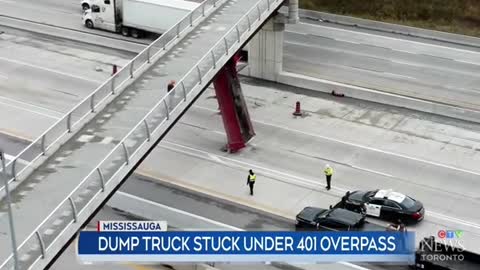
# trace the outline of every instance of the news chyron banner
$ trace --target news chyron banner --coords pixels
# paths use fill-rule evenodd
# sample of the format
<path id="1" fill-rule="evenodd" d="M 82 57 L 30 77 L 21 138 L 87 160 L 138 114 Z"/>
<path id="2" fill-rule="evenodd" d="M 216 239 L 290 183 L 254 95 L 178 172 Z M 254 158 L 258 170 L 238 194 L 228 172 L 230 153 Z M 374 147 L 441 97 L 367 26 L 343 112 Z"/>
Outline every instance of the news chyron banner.
<path id="1" fill-rule="evenodd" d="M 167 231 L 167 223 L 163 221 L 104 221 L 98 223 L 97 231 L 80 231 L 77 250 L 80 261 L 89 262 L 213 262 L 336 262 L 340 261 L 359 262 L 390 262 L 410 264 L 414 262 L 415 240 L 414 234 L 410 232 L 361 232 L 357 231 L 339 232 L 330 232 L 258 231 Z"/>

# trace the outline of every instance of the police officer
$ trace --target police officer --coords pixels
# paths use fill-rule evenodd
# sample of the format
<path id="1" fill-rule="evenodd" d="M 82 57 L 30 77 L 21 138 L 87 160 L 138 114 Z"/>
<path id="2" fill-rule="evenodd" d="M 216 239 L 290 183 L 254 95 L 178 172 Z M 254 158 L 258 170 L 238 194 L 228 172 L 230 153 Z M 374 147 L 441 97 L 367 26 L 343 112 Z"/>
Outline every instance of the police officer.
<path id="1" fill-rule="evenodd" d="M 173 107 L 175 93 L 171 93 L 168 97 L 167 102 L 168 102 L 168 106 L 170 110 L 174 108 Z M 170 93 L 175 87 L 176 82 L 173 80 L 172 80 L 168 83 L 167 88 L 167 93 Z"/>
<path id="2" fill-rule="evenodd" d="M 253 191 L 256 178 L 256 176 L 250 168 L 249 173 L 249 174 L 247 178 L 247 184 L 250 188 L 250 195 L 253 196 Z"/>
<path id="3" fill-rule="evenodd" d="M 329 164 L 327 164 L 325 168 L 324 172 L 326 176 L 326 180 L 327 184 L 326 189 L 329 190 L 331 189 L 331 180 L 333 173 L 333 171 L 332 166 L 331 168 Z"/>

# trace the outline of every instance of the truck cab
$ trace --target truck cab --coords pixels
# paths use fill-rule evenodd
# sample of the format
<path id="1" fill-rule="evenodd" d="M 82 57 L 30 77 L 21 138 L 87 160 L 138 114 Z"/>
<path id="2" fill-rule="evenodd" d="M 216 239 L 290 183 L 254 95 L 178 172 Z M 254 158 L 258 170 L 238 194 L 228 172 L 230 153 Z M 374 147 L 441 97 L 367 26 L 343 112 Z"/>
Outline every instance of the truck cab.
<path id="1" fill-rule="evenodd" d="M 86 11 L 86 10 L 90 9 L 92 4 L 92 0 L 83 0 L 80 2 L 82 9 L 82 10 Z"/>
<path id="2" fill-rule="evenodd" d="M 83 24 L 88 28 L 94 28 L 103 29 L 108 31 L 117 32 L 117 24 L 118 18 L 115 17 L 120 13 L 115 9 L 117 9 L 116 2 L 118 1 L 112 0 L 82 0 L 82 6 L 88 4 L 90 8 L 84 11 L 83 18 L 82 16 Z"/>

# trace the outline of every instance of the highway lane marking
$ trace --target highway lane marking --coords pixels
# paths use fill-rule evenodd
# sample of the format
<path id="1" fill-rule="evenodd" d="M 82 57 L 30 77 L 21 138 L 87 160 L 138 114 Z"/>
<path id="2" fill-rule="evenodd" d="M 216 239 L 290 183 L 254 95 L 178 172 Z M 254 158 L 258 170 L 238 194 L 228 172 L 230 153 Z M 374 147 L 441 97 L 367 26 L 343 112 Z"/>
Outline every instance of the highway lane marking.
<path id="1" fill-rule="evenodd" d="M 393 73 L 385 72 L 380 72 L 386 75 L 393 76 L 391 77 L 404 78 L 414 80 L 416 80 L 416 78 L 414 77 L 403 75 Z"/>
<path id="2" fill-rule="evenodd" d="M 453 59 L 453 61 L 454 61 L 467 64 L 476 65 L 480 65 L 480 63 L 478 62 L 472 62 L 463 60 L 459 60 Z"/>
<path id="3" fill-rule="evenodd" d="M 29 112 L 35 114 L 40 115 L 45 117 L 50 118 L 57 120 L 61 118 L 62 117 L 58 117 L 47 114 L 37 111 L 29 109 L 24 107 L 18 106 L 3 102 L 0 101 L 0 104 L 17 109 Z"/>
<path id="4" fill-rule="evenodd" d="M 452 170 L 480 176 L 479 172 L 463 169 L 449 165 L 410 156 L 396 153 L 371 147 L 332 138 L 308 132 L 302 131 L 284 126 L 282 126 L 275 124 L 269 123 L 251 118 L 252 121 L 261 124 L 289 131 L 293 133 L 298 133 L 304 135 L 318 138 L 333 142 L 351 146 L 375 152 L 402 158 L 423 163 Z M 209 108 L 197 105 L 193 105 L 193 107 L 209 111 L 216 112 L 218 111 Z"/>
<path id="5" fill-rule="evenodd" d="M 23 159 L 17 159 L 17 163 L 18 162 L 23 165 L 27 165 L 31 163 Z M 13 160 L 15 157 L 15 156 L 10 155 L 6 153 L 4 153 L 5 158 L 9 160 Z M 0 169 L 1 171 L 1 167 Z"/>
<path id="6" fill-rule="evenodd" d="M 65 114 L 60 111 L 57 111 L 52 109 L 40 106 L 27 102 L 22 101 L 7 97 L 1 96 L 0 95 L 0 99 L 2 99 L 6 100 L 20 104 L 29 106 L 35 108 L 36 108 L 54 113 L 59 115 L 62 116 Z"/>
<path id="7" fill-rule="evenodd" d="M 101 83 L 104 81 L 95 80 L 71 74 L 56 70 L 32 64 L 17 60 L 10 59 L 2 57 L 0 57 L 0 60 L 26 66 L 33 68 L 39 69 L 41 70 L 50 72 L 69 77 L 77 79 L 95 83 Z"/>
<path id="8" fill-rule="evenodd" d="M 241 164 L 246 165 L 243 169 L 252 168 L 257 168 L 263 171 L 263 173 L 267 172 L 271 172 L 275 177 L 269 176 L 267 173 L 266 175 L 273 179 L 279 179 L 278 175 L 284 175 L 286 178 L 288 183 L 296 182 L 302 184 L 300 185 L 309 189 L 312 184 L 314 189 L 323 190 L 320 186 L 319 182 L 295 175 L 268 168 L 247 162 L 241 161 L 235 159 L 217 155 L 217 157 L 232 162 Z M 428 210 L 427 213 L 431 216 L 436 217 L 436 218 L 449 221 L 470 227 L 480 229 L 480 224 L 446 215 L 433 211 Z M 173 145 L 178 147 L 183 148 L 202 153 L 208 157 L 215 154 L 209 152 L 175 143 L 164 141 L 165 143 Z M 341 196 L 350 190 L 337 185 L 331 189 L 338 191 L 334 193 L 337 196 Z M 195 156 L 204 159 L 205 157 L 177 149 L 171 148 L 162 145 L 161 147 Z"/>
<path id="9" fill-rule="evenodd" d="M 350 41 L 339 39 L 334 38 L 333 40 L 340 42 L 348 43 L 352 44 L 361 45 L 361 43 L 352 41 Z"/>
<path id="10" fill-rule="evenodd" d="M 377 171 L 369 169 L 366 168 L 353 165 L 350 166 L 353 168 L 355 168 L 361 170 L 370 172 L 376 174 L 382 175 L 388 177 L 394 177 L 393 175 Z"/>
<path id="11" fill-rule="evenodd" d="M 326 47 L 319 44 L 305 43 L 296 42 L 290 41 L 284 41 L 285 44 L 288 44 L 298 46 L 334 52 L 341 54 L 346 54 L 369 58 L 374 59 L 381 61 L 389 62 L 401 65 L 405 65 L 414 67 L 419 68 L 423 68 L 435 69 L 444 72 L 456 73 L 461 74 L 466 74 L 471 76 L 478 77 L 478 72 L 470 72 L 465 70 L 451 69 L 448 67 L 440 67 L 437 65 L 431 65 L 406 61 L 403 59 L 395 59 L 381 58 L 374 54 L 362 53 L 351 50 L 352 51 L 346 50 L 337 49 L 330 47 Z M 470 62 L 460 61 L 451 59 L 441 58 L 447 61 L 454 61 L 468 63 Z M 398 50 L 400 52 L 406 52 L 412 55 L 416 56 L 420 54 L 411 53 L 406 51 Z M 406 77 L 415 79 L 414 77 L 404 76 Z M 389 49 L 384 47 L 380 47 L 378 48 Z M 425 55 L 424 56 L 431 57 L 433 56 Z M 480 66 L 480 63 L 476 64 Z M 403 76 L 402 74 L 397 76 Z M 473 62 L 469 64 L 474 64 Z"/>
<path id="12" fill-rule="evenodd" d="M 22 101 L 21 101 L 11 98 L 0 96 L 0 99 L 2 99 L 6 100 L 10 102 L 18 103 L 19 104 L 24 105 L 41 110 L 52 112 L 52 116 L 54 114 L 58 114 L 59 116 L 60 117 L 58 118 L 63 117 L 64 114 L 62 112 L 54 110 L 44 107 L 40 106 L 30 103 Z"/>
<path id="13" fill-rule="evenodd" d="M 303 23 L 300 22 L 299 25 L 303 25 L 307 27 L 309 26 L 317 28 L 323 28 L 323 29 L 327 28 L 336 32 L 341 31 L 341 32 L 357 34 L 374 37 L 388 39 L 396 41 L 402 41 L 418 45 L 430 46 L 431 47 L 443 49 L 447 49 L 464 53 L 467 53 L 480 54 L 480 53 L 473 51 L 467 50 L 451 47 L 443 46 L 434 44 L 424 43 L 416 41 L 409 40 L 396 38 L 380 35 L 376 35 L 363 32 L 354 31 L 337 28 L 326 26 L 322 26 L 313 24 Z M 407 52 L 410 53 L 412 52 Z"/>
<path id="14" fill-rule="evenodd" d="M 130 199 L 139 201 L 153 206 L 161 208 L 184 215 L 210 223 L 220 227 L 228 228 L 234 231 L 244 231 L 246 230 L 236 227 L 217 221 L 207 218 L 194 214 L 178 209 L 174 208 L 149 200 L 140 197 L 127 193 L 118 190 L 117 194 L 130 198 Z M 338 263 L 355 269 L 362 270 L 370 270 L 370 269 L 347 262 L 338 262 Z M 142 270 L 141 268 L 137 270 Z"/>
<path id="15" fill-rule="evenodd" d="M 238 231 L 242 229 L 240 229 L 220 222 L 210 219 L 194 214 L 178 209 L 174 208 L 146 199 L 121 191 L 118 191 L 116 194 L 127 197 L 127 198 L 140 201 L 147 204 L 160 208 L 169 210 L 170 211 L 191 217 L 202 221 L 216 225 L 216 226 L 228 228 L 232 230 Z"/>
<path id="16" fill-rule="evenodd" d="M 221 164 L 229 166 L 235 168 L 239 168 L 243 170 L 246 170 L 254 168 L 262 171 L 261 174 L 274 179 L 287 183 L 291 184 L 295 184 L 302 187 L 306 187 L 320 191 L 324 191 L 323 185 L 319 181 L 307 179 L 297 176 L 282 172 L 269 169 L 268 168 L 242 161 L 222 156 L 217 156 L 216 159 L 208 159 L 208 157 L 215 156 L 215 154 L 211 153 L 201 150 L 178 144 L 166 141 L 163 141 L 176 147 L 172 147 L 165 145 L 160 145 L 160 147 L 173 151 L 196 157 L 202 159 L 212 160 L 215 161 L 218 159 L 223 159 L 231 163 L 227 163 L 223 160 Z M 332 188 L 334 190 L 342 190 L 336 193 L 339 195 L 344 194 L 343 189 L 339 189 L 337 184 L 337 186 Z M 197 154 L 184 150 L 178 149 L 178 147 L 187 149 L 191 151 L 199 152 L 207 156 Z"/>

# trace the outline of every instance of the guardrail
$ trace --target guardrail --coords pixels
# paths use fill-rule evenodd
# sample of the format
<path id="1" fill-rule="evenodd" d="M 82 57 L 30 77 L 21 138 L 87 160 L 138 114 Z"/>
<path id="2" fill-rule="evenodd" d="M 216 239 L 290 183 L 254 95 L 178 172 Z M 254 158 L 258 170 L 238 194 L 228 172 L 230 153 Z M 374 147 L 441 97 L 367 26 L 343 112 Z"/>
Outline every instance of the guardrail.
<path id="1" fill-rule="evenodd" d="M 138 152 L 145 144 L 150 143 L 155 134 L 179 107 L 183 103 L 191 102 L 189 98 L 197 86 L 207 86 L 203 84 L 209 82 L 211 78 L 205 80 L 205 76 L 213 76 L 212 71 L 222 67 L 226 61 L 224 58 L 232 56 L 236 52 L 229 50 L 238 47 L 248 39 L 243 37 L 252 33 L 266 20 L 273 9 L 278 9 L 284 0 L 259 0 L 256 5 L 249 10 L 187 73 L 183 78 L 179 80 L 175 88 L 165 95 L 130 131 L 110 152 L 76 187 L 36 228 L 16 249 L 20 257 L 24 254 L 36 257 L 35 262 L 45 257 L 49 249 L 70 225 L 77 222 L 83 211 L 98 195 L 105 191 L 106 187 L 110 182 L 120 171 L 131 163 L 132 157 L 141 158 L 141 156 L 137 157 Z M 58 216 L 63 216 L 64 229 L 53 233 L 45 234 L 45 230 L 57 226 Z M 12 254 L 0 267 L 0 269 L 13 269 L 14 261 Z M 149 55 L 146 49 L 143 53 Z M 122 70 L 129 70 L 125 66 Z M 40 247 L 36 251 L 33 247 Z M 133 64 L 129 64 L 130 70 Z M 84 102 L 90 102 L 89 98 Z M 131 71 L 127 75 L 132 75 Z"/>
<path id="2" fill-rule="evenodd" d="M 101 106 L 106 105 L 106 101 L 113 95 L 122 93 L 124 88 L 122 88 L 141 68 L 150 63 L 180 37 L 183 32 L 192 26 L 194 21 L 205 15 L 211 8 L 215 8 L 220 0 L 205 0 L 194 10 L 188 14 L 181 20 L 164 33 L 118 71 L 103 83 L 68 112 L 6 164 L 6 172 L 9 178 L 8 183 L 11 183 L 23 175 L 28 175 L 28 172 L 33 171 L 32 166 L 39 158 L 46 155 L 47 151 L 68 134 L 83 127 L 82 119 L 83 120 Z M 0 192 L 6 187 L 1 186 Z M 21 163 L 20 160 L 25 161 Z"/>

